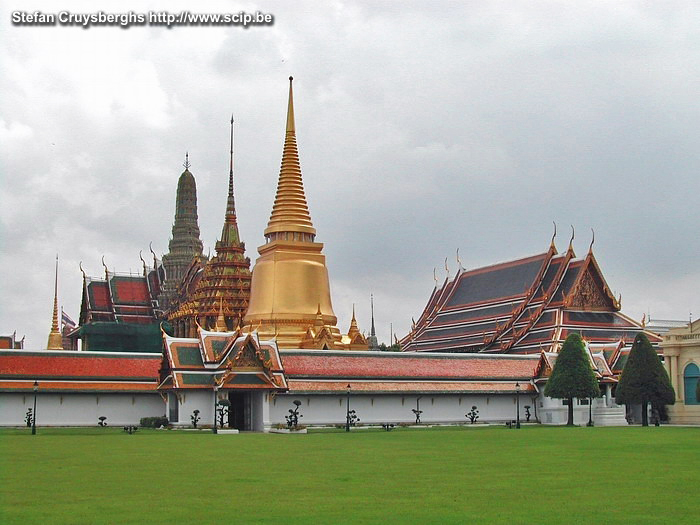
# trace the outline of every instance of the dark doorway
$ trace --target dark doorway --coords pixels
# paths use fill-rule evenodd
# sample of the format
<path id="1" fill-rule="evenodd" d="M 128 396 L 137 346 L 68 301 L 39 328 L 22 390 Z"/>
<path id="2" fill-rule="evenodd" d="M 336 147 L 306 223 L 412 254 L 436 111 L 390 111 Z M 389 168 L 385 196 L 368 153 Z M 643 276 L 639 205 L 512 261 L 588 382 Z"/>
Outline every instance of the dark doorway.
<path id="1" fill-rule="evenodd" d="M 250 425 L 250 419 L 249 415 L 250 409 L 250 405 L 249 394 L 245 392 L 229 392 L 229 396 L 230 405 L 228 417 L 229 419 L 229 427 L 243 431 L 247 430 L 251 430 Z"/>

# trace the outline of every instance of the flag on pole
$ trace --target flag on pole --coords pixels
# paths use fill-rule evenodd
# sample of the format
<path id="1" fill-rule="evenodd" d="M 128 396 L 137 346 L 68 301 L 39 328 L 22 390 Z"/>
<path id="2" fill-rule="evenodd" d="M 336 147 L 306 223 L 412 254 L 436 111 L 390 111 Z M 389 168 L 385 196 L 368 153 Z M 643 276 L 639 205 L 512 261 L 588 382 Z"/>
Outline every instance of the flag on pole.
<path id="1" fill-rule="evenodd" d="M 75 322 L 65 313 L 62 308 L 61 313 L 61 321 L 62 327 L 66 327 L 70 329 L 71 329 L 77 326 Z"/>

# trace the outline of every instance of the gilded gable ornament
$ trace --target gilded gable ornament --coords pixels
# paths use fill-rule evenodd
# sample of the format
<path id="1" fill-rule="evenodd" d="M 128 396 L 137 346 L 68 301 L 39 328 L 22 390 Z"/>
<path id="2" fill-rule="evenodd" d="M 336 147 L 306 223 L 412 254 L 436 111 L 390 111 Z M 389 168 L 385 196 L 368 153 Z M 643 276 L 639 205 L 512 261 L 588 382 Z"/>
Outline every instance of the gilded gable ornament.
<path id="1" fill-rule="evenodd" d="M 589 270 L 586 272 L 567 303 L 567 306 L 586 310 L 607 309 L 611 308 L 610 298 L 605 295 Z"/>

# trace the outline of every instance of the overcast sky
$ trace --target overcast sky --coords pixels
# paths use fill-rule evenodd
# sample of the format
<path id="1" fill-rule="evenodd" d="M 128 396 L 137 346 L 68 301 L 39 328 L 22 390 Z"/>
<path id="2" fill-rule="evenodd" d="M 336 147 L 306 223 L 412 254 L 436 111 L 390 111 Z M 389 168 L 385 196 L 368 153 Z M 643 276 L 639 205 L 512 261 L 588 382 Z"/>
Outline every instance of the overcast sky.
<path id="1" fill-rule="evenodd" d="M 4 1 L 0 16 L 0 333 L 27 334 L 27 348 L 44 348 L 50 326 L 55 253 L 60 254 L 59 299 L 66 312 L 77 320 L 81 297 L 80 260 L 89 276 L 103 276 L 101 257 L 116 272 L 140 272 L 139 250 L 166 253 L 174 212 L 176 186 L 187 150 L 197 184 L 200 226 L 206 253 L 220 234 L 226 203 L 230 114 L 236 118 L 235 182 L 239 227 L 253 262 L 272 208 L 283 145 L 288 76 L 294 75 L 297 136 L 307 197 L 318 240 L 324 243 L 335 311 L 341 330 L 346 331 L 354 302 L 361 330 L 369 330 L 369 295 L 374 292 L 379 340 L 389 341 L 389 323 L 401 337 L 420 314 L 433 287 L 433 267 L 443 281 L 445 257 L 454 276 L 457 248 L 466 269 L 545 252 L 555 223 L 559 225 L 558 249 L 566 249 L 571 225 L 576 226 L 575 252 L 584 256 L 595 228 L 595 253 L 613 292 L 622 294 L 623 312 L 633 317 L 688 319 L 689 312 L 700 315 L 699 159 L 700 7 L 694 2 L 294 2 L 166 2 L 63 2 L 32 1 L 31 10 L 82 13 L 189 9 L 200 13 L 261 12 L 274 14 L 274 25 L 244 28 L 186 27 L 32 27 L 11 25 L 11 11 L 28 9 L 26 2 Z"/>

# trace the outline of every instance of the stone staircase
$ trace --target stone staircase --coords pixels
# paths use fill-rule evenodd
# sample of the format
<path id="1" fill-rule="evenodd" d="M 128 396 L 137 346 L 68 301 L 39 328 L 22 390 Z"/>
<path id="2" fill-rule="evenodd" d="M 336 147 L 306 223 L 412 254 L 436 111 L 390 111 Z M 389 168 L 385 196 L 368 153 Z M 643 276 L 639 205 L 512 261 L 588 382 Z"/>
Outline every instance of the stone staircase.
<path id="1" fill-rule="evenodd" d="M 593 421 L 596 426 L 627 426 L 628 423 L 625 417 L 625 407 L 616 405 L 611 407 L 594 407 L 593 412 Z"/>

